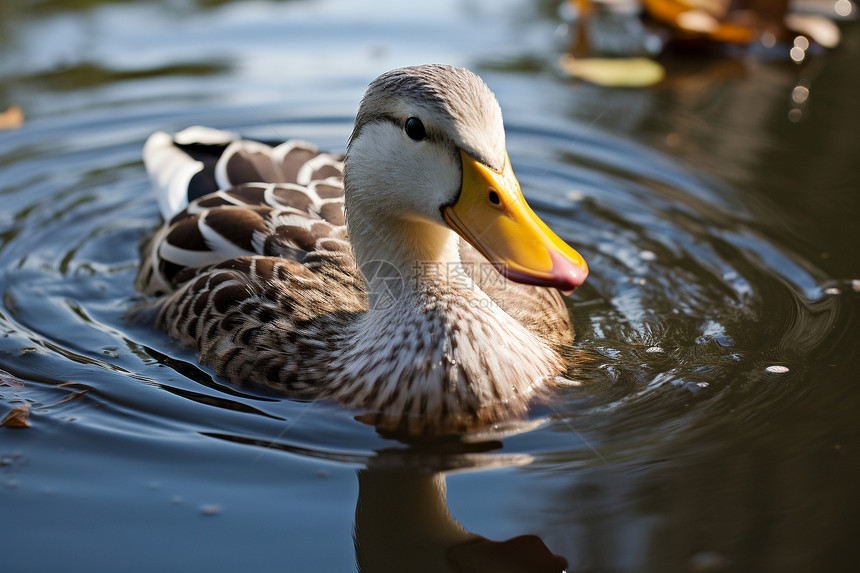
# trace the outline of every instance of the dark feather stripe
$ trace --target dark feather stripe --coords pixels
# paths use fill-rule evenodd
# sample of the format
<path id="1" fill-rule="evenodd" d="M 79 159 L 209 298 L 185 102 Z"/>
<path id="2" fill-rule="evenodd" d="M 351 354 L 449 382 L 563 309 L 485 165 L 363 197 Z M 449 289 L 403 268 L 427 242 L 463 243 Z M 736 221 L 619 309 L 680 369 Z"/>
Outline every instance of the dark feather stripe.
<path id="1" fill-rule="evenodd" d="M 298 174 L 301 168 L 310 160 L 319 155 L 318 151 L 304 147 L 294 147 L 285 156 L 280 166 L 282 177 L 284 182 L 289 182 L 296 183 L 298 180 Z"/>
<path id="2" fill-rule="evenodd" d="M 187 196 L 189 202 L 218 190 L 218 186 L 215 179 L 215 166 L 228 144 L 208 144 L 196 143 L 182 144 L 174 142 L 177 148 L 187 154 L 193 160 L 203 163 L 203 168 L 191 178 L 188 184 Z"/>
<path id="3" fill-rule="evenodd" d="M 322 179 L 326 179 L 332 177 L 342 177 L 342 170 L 333 165 L 325 165 L 320 168 L 314 171 L 311 176 L 311 180 Z"/>
<path id="4" fill-rule="evenodd" d="M 255 205 L 267 205 L 271 207 L 275 207 L 275 205 L 268 205 L 265 199 L 266 191 L 273 185 L 265 185 L 258 183 L 248 183 L 235 186 L 224 194 L 235 201 L 235 204 Z"/>
<path id="5" fill-rule="evenodd" d="M 307 213 L 315 201 L 305 192 L 300 188 L 284 186 L 278 186 L 273 189 L 272 193 L 278 202 L 277 206 L 292 208 Z"/>
<path id="6" fill-rule="evenodd" d="M 332 225 L 339 226 L 344 226 L 345 222 L 343 204 L 341 203 L 330 202 L 322 205 L 319 211 L 321 217 Z"/>
<path id="7" fill-rule="evenodd" d="M 202 219 L 209 228 L 231 243 L 246 251 L 254 252 L 255 248 L 253 242 L 255 233 L 268 234 L 269 227 L 266 223 L 266 217 L 272 209 L 264 207 L 252 209 L 237 207 L 220 207 L 206 211 Z"/>
<path id="8" fill-rule="evenodd" d="M 321 199 L 333 199 L 342 198 L 344 194 L 343 187 L 337 187 L 327 183 L 318 183 L 313 186 L 315 190 Z"/>
<path id="9" fill-rule="evenodd" d="M 239 185 L 243 183 L 249 183 L 265 181 L 270 181 L 274 182 L 283 180 L 281 175 L 273 164 L 270 147 L 261 145 L 262 151 L 255 151 L 239 148 L 226 157 L 225 168 L 228 180 L 231 185 Z"/>
<path id="10" fill-rule="evenodd" d="M 190 217 L 184 217 L 175 222 L 169 227 L 169 231 L 164 239 L 168 243 L 188 250 L 201 251 L 210 250 L 198 228 L 198 216 L 195 215 Z"/>

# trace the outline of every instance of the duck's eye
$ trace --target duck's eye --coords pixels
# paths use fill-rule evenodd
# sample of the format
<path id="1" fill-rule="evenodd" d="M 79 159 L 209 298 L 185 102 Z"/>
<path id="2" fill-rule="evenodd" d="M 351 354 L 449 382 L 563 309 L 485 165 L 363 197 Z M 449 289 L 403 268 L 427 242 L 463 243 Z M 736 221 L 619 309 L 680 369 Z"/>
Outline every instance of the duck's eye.
<path id="1" fill-rule="evenodd" d="M 421 120 L 415 117 L 410 117 L 405 124 L 405 133 L 412 139 L 418 141 L 423 140 L 426 136 L 426 132 L 423 124 Z"/>

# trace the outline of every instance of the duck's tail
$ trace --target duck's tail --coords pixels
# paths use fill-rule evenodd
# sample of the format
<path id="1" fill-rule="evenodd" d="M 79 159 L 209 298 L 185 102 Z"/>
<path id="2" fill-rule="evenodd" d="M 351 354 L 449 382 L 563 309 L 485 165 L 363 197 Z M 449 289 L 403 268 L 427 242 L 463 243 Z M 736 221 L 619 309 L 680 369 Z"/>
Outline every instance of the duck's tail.
<path id="1" fill-rule="evenodd" d="M 143 151 L 143 158 L 148 175 L 156 188 L 159 208 L 163 218 L 167 221 L 184 209 L 190 201 L 229 185 L 220 185 L 216 178 L 216 166 L 230 145 L 240 139 L 236 134 L 210 128 L 195 126 L 186 129 L 172 136 L 166 132 L 160 131 L 152 134 L 145 143 Z"/>
<path id="2" fill-rule="evenodd" d="M 159 131 L 148 138 L 143 151 L 144 163 L 156 190 L 164 223 L 141 249 L 142 261 L 137 280 L 138 289 L 149 294 L 161 295 L 173 291 L 179 283 L 194 275 L 188 272 L 234 258 L 258 255 L 274 256 L 301 261 L 320 239 L 345 237 L 341 156 L 319 152 L 315 146 L 297 139 L 274 145 L 242 138 L 233 133 L 202 127 L 191 127 L 173 135 Z"/>
<path id="3" fill-rule="evenodd" d="M 164 132 L 155 132 L 144 145 L 143 158 L 149 176 L 157 190 L 159 208 L 165 221 L 169 221 L 193 201 L 210 193 L 246 183 L 280 183 L 304 185 L 330 177 L 342 177 L 342 156 L 320 153 L 316 146 L 301 140 L 292 140 L 285 142 L 264 142 L 239 138 L 238 134 L 195 125 L 172 136 Z"/>

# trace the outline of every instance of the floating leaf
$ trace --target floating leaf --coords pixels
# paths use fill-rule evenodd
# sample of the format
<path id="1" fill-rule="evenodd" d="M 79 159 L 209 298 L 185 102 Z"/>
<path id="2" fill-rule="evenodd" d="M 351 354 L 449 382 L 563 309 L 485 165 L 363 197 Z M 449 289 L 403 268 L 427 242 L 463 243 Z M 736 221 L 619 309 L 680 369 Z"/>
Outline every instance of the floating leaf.
<path id="1" fill-rule="evenodd" d="M 640 87 L 653 85 L 661 81 L 665 75 L 664 68 L 656 62 L 647 58 L 578 58 L 565 53 L 560 59 L 560 65 L 563 70 L 570 75 L 599 85 L 611 87 Z"/>
<path id="2" fill-rule="evenodd" d="M 728 2 L 697 2 L 693 0 L 643 0 L 643 4 L 646 10 L 651 17 L 689 35 L 706 37 L 719 42 L 747 44 L 753 41 L 754 37 L 753 30 L 745 25 L 725 20 Z"/>
<path id="3" fill-rule="evenodd" d="M 7 129 L 17 129 L 23 124 L 24 116 L 21 107 L 16 104 L 12 104 L 4 111 L 0 112 L 0 130 Z"/>
<path id="4" fill-rule="evenodd" d="M 31 425 L 28 419 L 30 405 L 24 405 L 22 406 L 18 406 L 12 409 L 3 419 L 0 425 L 12 428 L 17 428 L 30 427 Z"/>

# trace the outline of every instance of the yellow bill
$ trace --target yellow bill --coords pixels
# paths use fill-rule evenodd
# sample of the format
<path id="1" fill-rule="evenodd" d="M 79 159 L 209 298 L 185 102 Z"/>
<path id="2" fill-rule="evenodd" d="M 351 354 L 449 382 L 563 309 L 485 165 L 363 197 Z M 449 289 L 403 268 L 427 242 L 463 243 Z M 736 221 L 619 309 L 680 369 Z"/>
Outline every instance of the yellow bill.
<path id="1" fill-rule="evenodd" d="M 454 204 L 443 208 L 443 216 L 454 230 L 488 259 L 506 277 L 517 282 L 560 289 L 568 294 L 583 283 L 588 273 L 587 265 L 581 255 L 563 241 L 542 222 L 526 203 L 507 156 L 502 172 L 494 171 L 462 151 L 463 178 L 460 196 Z"/>

